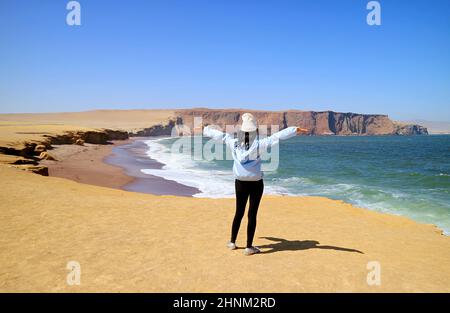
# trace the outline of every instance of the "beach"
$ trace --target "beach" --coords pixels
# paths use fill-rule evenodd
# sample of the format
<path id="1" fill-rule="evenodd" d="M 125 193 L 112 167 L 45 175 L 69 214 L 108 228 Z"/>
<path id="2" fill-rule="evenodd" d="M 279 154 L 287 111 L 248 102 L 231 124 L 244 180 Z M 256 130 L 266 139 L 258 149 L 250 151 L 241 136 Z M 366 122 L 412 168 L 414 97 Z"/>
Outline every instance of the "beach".
<path id="1" fill-rule="evenodd" d="M 87 144 L 83 146 L 69 145 L 60 145 L 55 147 L 51 152 L 57 161 L 43 160 L 41 164 L 48 167 L 50 176 L 65 178 L 78 182 L 93 185 L 130 191 L 161 195 L 191 196 L 199 191 L 197 189 L 155 176 L 144 174 L 139 170 L 142 168 L 160 168 L 164 165 L 143 155 L 146 146 L 142 143 L 142 139 L 135 138 L 124 141 L 114 141 L 109 145 L 101 145 Z"/>
<path id="2" fill-rule="evenodd" d="M 84 146 L 72 145 L 63 145 L 57 146 L 50 152 L 58 161 L 47 160 L 43 160 L 40 164 L 48 167 L 50 176 L 65 178 L 73 180 L 77 182 L 88 184 L 113 188 L 120 188 L 133 180 L 132 177 L 125 175 L 122 169 L 108 164 L 102 161 L 108 156 L 111 155 L 113 147 L 117 145 L 126 144 L 126 142 L 115 142 L 110 145 L 103 145 L 85 144 Z"/>
<path id="3" fill-rule="evenodd" d="M 7 292 L 450 292 L 450 238 L 434 225 L 419 223 L 405 217 L 371 211 L 344 202 L 323 197 L 265 195 L 260 206 L 254 245 L 261 247 L 262 254 L 247 257 L 242 254 L 245 240 L 246 217 L 243 221 L 237 243 L 239 250 L 231 251 L 224 246 L 228 240 L 235 202 L 234 198 L 195 198 L 187 194 L 180 196 L 147 194 L 137 190 L 128 191 L 126 186 L 145 186 L 151 191 L 151 184 L 139 180 L 136 167 L 122 160 L 121 167 L 111 164 L 108 158 L 116 152 L 116 161 L 131 155 L 138 158 L 140 149 L 131 154 L 121 149 L 136 150 L 140 143 L 134 139 L 109 144 L 57 145 L 50 151 L 58 161 L 39 161 L 49 167 L 49 176 L 38 175 L 7 163 L 0 164 L 1 211 L 0 226 L 2 230 L 0 241 L 0 291 Z M 80 285 L 69 285 L 66 279 L 69 272 L 66 265 L 72 261 L 78 262 L 81 270 Z M 371 279 L 374 265 L 379 268 L 380 279 L 374 284 Z M 144 166 L 157 168 L 162 165 L 146 157 Z M 161 185 L 161 177 L 147 176 L 142 180 L 149 179 L 156 185 Z M 8 133 L 0 133 L 0 139 L 7 141 L 12 128 L 8 126 Z M 161 192 L 173 189 L 176 183 L 172 181 Z M 23 126 L 15 126 L 15 134 Z"/>

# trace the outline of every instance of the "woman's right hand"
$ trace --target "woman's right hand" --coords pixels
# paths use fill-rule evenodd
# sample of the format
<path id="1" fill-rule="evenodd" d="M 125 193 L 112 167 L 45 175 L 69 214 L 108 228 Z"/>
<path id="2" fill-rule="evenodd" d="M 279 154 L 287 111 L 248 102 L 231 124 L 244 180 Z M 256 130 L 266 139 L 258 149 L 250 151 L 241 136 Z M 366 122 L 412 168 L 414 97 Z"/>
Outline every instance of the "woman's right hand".
<path id="1" fill-rule="evenodd" d="M 309 130 L 304 128 L 297 127 L 296 130 L 297 135 L 301 135 L 308 134 L 309 132 Z"/>

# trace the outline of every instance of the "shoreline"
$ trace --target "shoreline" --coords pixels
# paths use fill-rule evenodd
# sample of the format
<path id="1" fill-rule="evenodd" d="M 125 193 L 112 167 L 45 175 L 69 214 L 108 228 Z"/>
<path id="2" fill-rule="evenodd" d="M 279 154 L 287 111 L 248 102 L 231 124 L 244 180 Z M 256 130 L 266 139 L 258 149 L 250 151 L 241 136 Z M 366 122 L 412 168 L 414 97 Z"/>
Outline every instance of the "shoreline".
<path id="1" fill-rule="evenodd" d="M 85 144 L 84 146 L 70 145 L 55 145 L 50 152 L 58 161 L 51 161 L 47 160 L 41 161 L 41 164 L 48 167 L 49 172 L 49 176 L 69 179 L 80 183 L 129 191 L 157 195 L 170 195 L 191 197 L 195 194 L 201 192 L 198 189 L 156 176 L 142 173 L 140 170 L 144 168 L 160 168 L 164 165 L 150 158 L 144 152 L 147 146 L 142 142 L 146 138 L 138 137 L 134 137 L 127 140 L 114 141 L 109 145 L 101 145 Z"/>
<path id="2" fill-rule="evenodd" d="M 56 145 L 51 151 L 60 161 L 42 161 L 41 164 L 49 167 L 49 176 L 64 178 L 85 184 L 153 195 L 165 195 L 189 197 L 201 192 L 199 189 L 157 176 L 142 173 L 140 169 L 160 169 L 164 164 L 150 158 L 146 153 L 148 147 L 143 141 L 154 137 L 131 137 L 130 139 L 113 141 L 111 145 L 101 145 L 89 144 L 85 146 L 67 145 Z M 402 216 L 424 225 L 433 225 L 443 236 L 450 237 L 448 233 L 435 224 L 431 224 L 392 212 L 382 212 L 365 207 L 356 205 L 350 202 L 342 200 L 336 200 L 369 211 L 397 216 Z M 294 195 L 279 195 L 285 197 L 303 197 Z M 324 196 L 317 196 L 326 199 L 335 200 Z"/>
<path id="3" fill-rule="evenodd" d="M 129 140 L 113 141 L 110 145 L 84 144 L 83 146 L 73 145 L 56 145 L 48 152 L 58 161 L 42 160 L 40 164 L 48 167 L 49 177 L 56 177 L 68 179 L 77 182 L 85 184 L 110 188 L 119 189 L 123 186 L 131 182 L 133 178 L 125 174 L 121 168 L 104 162 L 104 159 L 109 156 L 112 152 L 113 147 L 127 144 Z"/>
<path id="4" fill-rule="evenodd" d="M 102 162 L 121 168 L 124 174 L 132 178 L 132 181 L 120 187 L 120 189 L 130 191 L 156 195 L 165 195 L 184 196 L 191 197 L 201 191 L 196 188 L 184 185 L 175 181 L 166 179 L 158 176 L 146 174 L 140 171 L 143 169 L 160 169 L 165 165 L 149 157 L 146 152 L 149 147 L 143 142 L 150 139 L 143 137 L 135 137 L 122 145 L 118 145 L 112 148 L 111 154 L 103 158 Z"/>

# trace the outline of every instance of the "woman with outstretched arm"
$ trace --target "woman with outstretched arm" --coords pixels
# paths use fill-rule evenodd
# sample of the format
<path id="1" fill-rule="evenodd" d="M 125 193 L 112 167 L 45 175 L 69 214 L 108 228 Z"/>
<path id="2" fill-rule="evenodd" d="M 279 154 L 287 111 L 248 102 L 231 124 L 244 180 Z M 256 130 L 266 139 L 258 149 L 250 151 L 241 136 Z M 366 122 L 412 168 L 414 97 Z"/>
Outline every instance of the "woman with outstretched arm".
<path id="1" fill-rule="evenodd" d="M 252 245 L 257 221 L 257 214 L 264 187 L 263 180 L 263 173 L 261 169 L 261 161 L 259 152 L 264 151 L 269 147 L 279 142 L 279 140 L 284 140 L 300 134 L 306 134 L 309 130 L 297 127 L 289 127 L 270 136 L 262 139 L 259 138 L 257 122 L 253 115 L 249 113 L 242 114 L 242 124 L 237 138 L 233 138 L 228 134 L 208 126 L 203 129 L 203 135 L 223 142 L 231 149 L 233 160 L 234 160 L 233 171 L 235 179 L 236 205 L 236 212 L 232 223 L 231 238 L 227 245 L 229 249 L 233 250 L 237 248 L 235 243 L 248 199 L 250 200 L 248 215 L 247 238 L 247 243 L 244 252 L 245 255 L 252 255 L 261 251 Z"/>

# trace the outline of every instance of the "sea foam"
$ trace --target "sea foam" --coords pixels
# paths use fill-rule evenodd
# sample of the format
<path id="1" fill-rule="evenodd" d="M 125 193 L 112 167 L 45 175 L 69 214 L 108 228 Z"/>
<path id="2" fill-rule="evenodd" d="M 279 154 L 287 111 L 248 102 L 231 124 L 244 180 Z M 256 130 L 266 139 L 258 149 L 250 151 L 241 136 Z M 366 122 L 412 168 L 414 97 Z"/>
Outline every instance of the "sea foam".
<path id="1" fill-rule="evenodd" d="M 199 189 L 199 193 L 192 195 L 196 197 L 221 198 L 234 197 L 235 193 L 234 188 L 234 179 L 231 167 L 228 171 L 213 169 L 207 169 L 201 168 L 202 162 L 205 163 L 209 161 L 193 161 L 191 154 L 179 153 L 171 153 L 171 149 L 160 142 L 169 138 L 159 138 L 145 141 L 148 147 L 147 154 L 149 157 L 163 164 L 162 169 L 141 169 L 143 173 L 160 177 L 169 180 L 175 181 L 181 184 Z M 287 189 L 280 186 L 265 186 L 265 194 L 293 195 Z"/>

